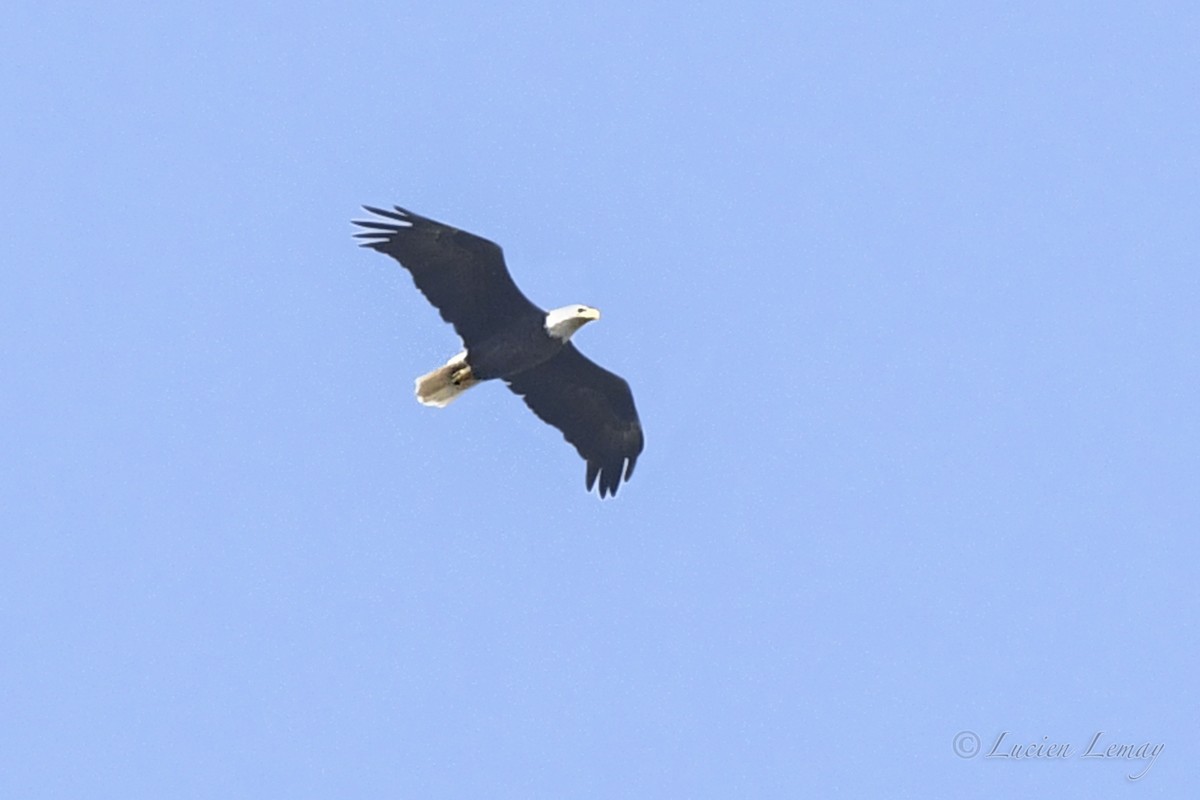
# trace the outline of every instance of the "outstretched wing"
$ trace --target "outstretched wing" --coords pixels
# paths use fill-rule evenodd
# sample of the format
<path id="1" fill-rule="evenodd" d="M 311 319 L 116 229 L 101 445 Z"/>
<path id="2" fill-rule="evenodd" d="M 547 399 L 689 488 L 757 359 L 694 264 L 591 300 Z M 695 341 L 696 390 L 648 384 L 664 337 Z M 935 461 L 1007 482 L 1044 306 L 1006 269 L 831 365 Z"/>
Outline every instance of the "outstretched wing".
<path id="1" fill-rule="evenodd" d="M 599 495 L 616 494 L 622 479 L 629 480 L 644 445 L 644 437 L 628 383 L 622 378 L 592 362 L 568 343 L 558 354 L 540 365 L 505 380 L 541 420 L 557 428 L 587 462 L 586 485 L 590 492 L 599 477 Z"/>
<path id="2" fill-rule="evenodd" d="M 411 273 L 417 287 L 438 310 L 444 320 L 452 324 L 468 347 L 521 316 L 543 316 L 545 312 L 528 300 L 513 281 L 505 264 L 501 248 L 491 241 L 413 213 L 397 206 L 393 212 L 364 205 L 365 210 L 384 219 L 355 220 L 354 224 L 367 230 L 354 235 L 364 240 L 362 244 L 394 258 Z"/>

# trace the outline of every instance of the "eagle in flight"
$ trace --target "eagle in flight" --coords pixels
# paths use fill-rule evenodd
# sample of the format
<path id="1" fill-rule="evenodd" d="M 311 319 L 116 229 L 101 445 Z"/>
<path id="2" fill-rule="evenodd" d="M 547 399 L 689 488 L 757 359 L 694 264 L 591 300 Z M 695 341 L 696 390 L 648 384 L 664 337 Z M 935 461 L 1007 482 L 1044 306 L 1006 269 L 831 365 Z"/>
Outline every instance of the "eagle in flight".
<path id="1" fill-rule="evenodd" d="M 365 231 L 355 234 L 365 246 L 392 257 L 410 272 L 417 287 L 461 337 L 464 349 L 444 365 L 416 379 L 417 400 L 426 406 L 444 407 L 478 382 L 502 379 L 541 420 L 559 429 L 586 462 L 586 486 L 589 493 L 598 482 L 599 496 L 616 495 L 621 482 L 630 478 L 645 441 L 628 382 L 593 362 L 578 351 L 569 339 L 584 325 L 600 318 L 600 311 L 585 305 L 567 305 L 547 312 L 527 299 L 511 278 L 500 247 L 488 240 L 395 206 L 393 211 L 363 206 L 375 219 L 353 221 Z"/>

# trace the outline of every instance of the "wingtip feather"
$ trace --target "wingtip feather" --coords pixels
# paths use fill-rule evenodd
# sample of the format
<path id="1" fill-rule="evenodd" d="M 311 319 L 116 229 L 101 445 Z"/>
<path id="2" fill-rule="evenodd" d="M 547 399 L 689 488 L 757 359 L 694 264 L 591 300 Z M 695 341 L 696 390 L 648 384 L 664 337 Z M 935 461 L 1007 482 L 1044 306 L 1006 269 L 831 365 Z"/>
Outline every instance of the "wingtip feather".
<path id="1" fill-rule="evenodd" d="M 354 220 L 353 224 L 363 228 L 392 233 L 405 229 L 407 226 L 398 225 L 393 223 L 375 221 L 373 220 Z"/>

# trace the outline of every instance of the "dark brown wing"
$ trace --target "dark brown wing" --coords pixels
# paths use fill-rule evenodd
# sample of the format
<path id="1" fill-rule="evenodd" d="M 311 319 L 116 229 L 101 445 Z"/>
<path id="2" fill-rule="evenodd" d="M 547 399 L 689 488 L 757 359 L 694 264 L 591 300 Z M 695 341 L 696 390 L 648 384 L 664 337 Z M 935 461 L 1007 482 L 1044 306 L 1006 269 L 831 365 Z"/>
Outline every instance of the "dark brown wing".
<path id="1" fill-rule="evenodd" d="M 568 343 L 558 354 L 542 364 L 506 380 L 512 390 L 519 395 L 540 419 L 557 428 L 587 462 L 586 485 L 590 492 L 599 477 L 599 495 L 616 494 L 622 479 L 629 480 L 644 445 L 644 437 L 629 386 L 625 380 L 594 363 Z"/>
<path id="2" fill-rule="evenodd" d="M 412 274 L 416 286 L 438 310 L 444 320 L 452 324 L 468 347 L 500 329 L 517 317 L 541 317 L 546 313 L 526 298 L 511 278 L 499 246 L 488 240 L 397 207 L 393 212 L 364 205 L 365 210 L 384 219 L 357 220 L 353 223 L 367 230 L 354 236 L 365 240 L 362 244 L 394 258 Z"/>

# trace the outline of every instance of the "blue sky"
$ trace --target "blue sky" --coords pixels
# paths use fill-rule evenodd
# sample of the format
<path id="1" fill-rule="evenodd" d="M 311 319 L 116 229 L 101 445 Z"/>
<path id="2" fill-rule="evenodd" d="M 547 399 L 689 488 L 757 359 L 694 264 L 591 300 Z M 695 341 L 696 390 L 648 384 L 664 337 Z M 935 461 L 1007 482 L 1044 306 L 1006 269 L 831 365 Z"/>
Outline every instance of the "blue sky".
<path id="1" fill-rule="evenodd" d="M 163 6 L 18 3 L 0 33 L 2 271 L 0 275 L 0 609 L 0 795 L 7 797 L 1182 797 L 1197 784 L 1200 386 L 1200 11 L 1185 3 L 655 4 L 220 4 Z M 605 313 L 576 340 L 583 351 L 631 381 L 648 437 L 636 476 L 613 502 L 583 492 L 583 461 L 501 386 L 482 386 L 444 412 L 417 405 L 411 380 L 454 354 L 459 343 L 393 261 L 353 246 L 351 220 L 360 204 L 400 204 L 499 241 L 523 290 L 543 306 L 587 302 Z M 1069 743 L 1068 759 L 958 758 L 953 743 L 965 731 L 992 745 Z M 1106 744 L 1163 745 L 1155 761 L 1083 758 L 1097 732 Z"/>

